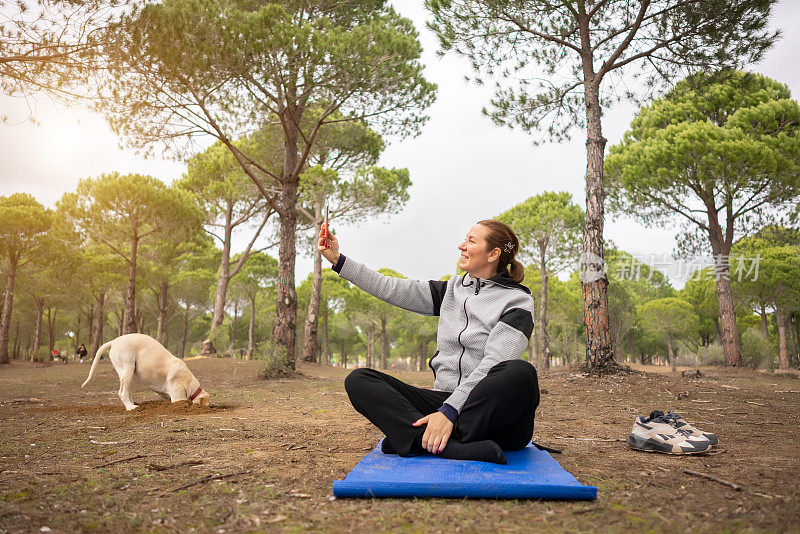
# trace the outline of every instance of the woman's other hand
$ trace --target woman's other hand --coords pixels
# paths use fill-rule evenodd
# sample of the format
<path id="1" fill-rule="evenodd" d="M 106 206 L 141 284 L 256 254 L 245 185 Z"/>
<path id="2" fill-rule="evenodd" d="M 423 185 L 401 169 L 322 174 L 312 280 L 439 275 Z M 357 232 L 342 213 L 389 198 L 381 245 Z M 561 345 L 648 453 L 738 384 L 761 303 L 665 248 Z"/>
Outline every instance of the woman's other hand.
<path id="1" fill-rule="evenodd" d="M 336 238 L 327 228 L 325 224 L 323 224 L 318 237 L 318 250 L 324 258 L 334 265 L 335 265 L 339 258 L 339 244 Z M 327 247 L 324 246 L 326 231 L 327 233 Z"/>
<path id="2" fill-rule="evenodd" d="M 422 447 L 431 453 L 436 454 L 440 452 L 445 448 L 453 429 L 453 424 L 443 413 L 436 411 L 414 422 L 412 426 L 418 426 L 427 423 L 426 429 L 422 438 Z"/>

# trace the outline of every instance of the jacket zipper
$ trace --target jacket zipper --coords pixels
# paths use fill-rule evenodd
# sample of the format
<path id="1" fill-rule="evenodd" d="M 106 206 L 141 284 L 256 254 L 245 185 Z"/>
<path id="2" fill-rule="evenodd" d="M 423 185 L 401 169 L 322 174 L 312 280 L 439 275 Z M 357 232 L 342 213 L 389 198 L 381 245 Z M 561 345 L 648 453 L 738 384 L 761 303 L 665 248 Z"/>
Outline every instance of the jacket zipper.
<path id="1" fill-rule="evenodd" d="M 464 353 L 466 348 L 461 341 L 461 336 L 467 328 L 469 323 L 469 319 L 466 308 L 466 303 L 469 297 L 466 297 L 463 305 L 466 321 L 465 326 L 459 334 L 457 339 L 459 343 L 462 347 L 462 351 L 459 357 L 459 376 L 457 386 L 461 384 L 460 383 L 462 378 L 462 361 Z M 475 279 L 468 284 L 463 284 L 463 278 L 461 282 L 462 286 L 468 287 L 469 286 L 476 282 L 476 286 L 475 295 L 477 295 L 481 287 L 480 282 L 480 278 Z"/>
<path id="2" fill-rule="evenodd" d="M 438 349 L 433 356 L 428 360 L 428 364 L 429 368 L 433 371 L 434 376 L 434 380 L 436 377 L 436 372 L 432 365 L 432 363 L 435 358 L 439 353 Z"/>
<path id="3" fill-rule="evenodd" d="M 462 362 L 463 356 L 465 352 L 465 347 L 461 341 L 461 336 L 468 326 L 469 320 L 466 308 L 466 304 L 468 297 L 464 300 L 464 309 L 466 320 L 465 326 L 459 334 L 458 339 L 459 344 L 461 344 L 462 348 L 461 354 L 459 358 L 459 376 L 457 386 L 459 385 L 462 378 Z"/>

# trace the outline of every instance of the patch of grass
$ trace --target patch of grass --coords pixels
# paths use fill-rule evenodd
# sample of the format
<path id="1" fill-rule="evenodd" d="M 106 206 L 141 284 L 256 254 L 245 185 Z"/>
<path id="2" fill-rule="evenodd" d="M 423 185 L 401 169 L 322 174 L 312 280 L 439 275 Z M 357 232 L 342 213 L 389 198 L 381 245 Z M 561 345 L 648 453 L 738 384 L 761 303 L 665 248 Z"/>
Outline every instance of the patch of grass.
<path id="1" fill-rule="evenodd" d="M 16 492 L 6 493 L 2 495 L 2 501 L 7 502 L 22 502 L 28 500 L 30 500 L 31 496 L 29 491 L 22 491 Z"/>
<path id="2" fill-rule="evenodd" d="M 776 377 L 792 379 L 796 379 L 800 378 L 800 375 L 794 373 L 788 372 L 777 372 L 773 375 Z"/>

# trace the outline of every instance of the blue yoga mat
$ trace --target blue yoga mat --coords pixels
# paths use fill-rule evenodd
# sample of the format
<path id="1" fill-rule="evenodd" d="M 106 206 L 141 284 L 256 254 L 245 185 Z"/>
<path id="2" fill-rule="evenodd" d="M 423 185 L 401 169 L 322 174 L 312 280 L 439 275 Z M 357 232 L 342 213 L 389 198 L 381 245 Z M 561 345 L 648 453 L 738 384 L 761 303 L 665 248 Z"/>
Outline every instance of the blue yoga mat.
<path id="1" fill-rule="evenodd" d="M 425 497 L 470 498 L 591 500 L 596 498 L 598 488 L 581 484 L 545 451 L 540 450 L 531 444 L 523 450 L 504 452 L 509 463 L 502 465 L 484 462 L 449 460 L 431 455 L 403 457 L 381 453 L 380 444 L 362 459 L 344 479 L 333 482 L 333 493 L 337 498 L 356 497 Z"/>

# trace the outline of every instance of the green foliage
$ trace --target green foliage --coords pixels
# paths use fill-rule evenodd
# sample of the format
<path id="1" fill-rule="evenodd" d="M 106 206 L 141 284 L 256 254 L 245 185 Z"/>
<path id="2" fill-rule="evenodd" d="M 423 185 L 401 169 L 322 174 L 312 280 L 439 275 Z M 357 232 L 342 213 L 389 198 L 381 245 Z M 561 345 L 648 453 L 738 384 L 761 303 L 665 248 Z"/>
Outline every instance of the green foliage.
<path id="1" fill-rule="evenodd" d="M 100 30 L 110 21 L 118 19 L 120 3 L 115 0 L 75 0 L 67 2 L 36 1 L 32 2 L 2 2 L 3 17 L 0 21 L 0 38 L 3 44 L 0 54 L 0 92 L 6 95 L 25 98 L 35 95 L 44 94 L 66 104 L 72 104 L 83 97 L 91 97 L 91 78 L 105 67 L 100 48 L 102 39 Z M 31 106 L 31 119 L 35 120 L 35 106 Z M 9 118 L 3 115 L 0 119 L 4 122 Z"/>
<path id="2" fill-rule="evenodd" d="M 290 363 L 290 359 L 282 347 L 276 347 L 272 342 L 263 342 L 258 348 L 256 352 L 256 358 L 263 362 L 258 371 L 257 376 L 262 379 L 274 379 L 292 375 L 294 369 Z"/>
<path id="3" fill-rule="evenodd" d="M 725 359 L 723 347 L 718 343 L 712 343 L 712 344 L 700 347 L 697 352 L 698 359 L 701 365 L 718 366 L 725 366 Z"/>
<path id="4" fill-rule="evenodd" d="M 370 4 L 327 3 L 310 10 L 298 3 L 249 4 L 245 2 L 220 3 L 213 0 L 170 0 L 147 6 L 107 32 L 113 72 L 120 77 L 111 81 L 113 98 L 102 104 L 115 130 L 134 142 L 153 143 L 167 141 L 173 147 L 200 130 L 233 145 L 233 140 L 259 128 L 270 114 L 277 123 L 281 105 L 298 105 L 297 125 L 312 145 L 319 126 L 326 121 L 367 119 L 384 130 L 415 134 L 426 118 L 419 112 L 433 102 L 435 86 L 423 80 L 418 37 L 411 23 L 378 1 Z M 239 156 L 258 167 L 265 162 L 257 153 L 240 151 Z M 158 64 L 158 69 L 139 68 Z"/>
<path id="5" fill-rule="evenodd" d="M 425 5 L 434 17 L 427 25 L 437 35 L 441 50 L 455 52 L 466 57 L 474 70 L 472 80 L 481 85 L 488 77 L 496 80 L 495 95 L 485 113 L 496 123 L 519 128 L 536 136 L 536 141 L 560 141 L 587 124 L 586 96 L 597 90 L 602 109 L 623 98 L 636 98 L 621 81 L 627 75 L 639 80 L 644 99 L 683 73 L 755 63 L 779 36 L 766 27 L 773 0 L 705 0 L 696 2 L 607 0 L 602 2 L 555 2 L 548 0 L 521 2 L 510 0 L 426 0 Z"/>
<path id="6" fill-rule="evenodd" d="M 0 252 L 7 258 L 15 258 L 17 262 L 24 254 L 30 256 L 40 252 L 38 249 L 46 233 L 51 227 L 53 223 L 53 216 L 52 211 L 45 208 L 28 193 L 15 193 L 9 196 L 0 196 Z"/>
<path id="7" fill-rule="evenodd" d="M 216 350 L 218 355 L 222 355 L 231 344 L 230 333 L 230 328 L 217 328 L 210 331 L 207 338 L 213 345 Z"/>
<path id="8" fill-rule="evenodd" d="M 263 252 L 259 252 L 252 255 L 247 259 L 241 272 L 232 281 L 229 289 L 234 297 L 240 296 L 249 300 L 256 298 L 257 294 L 269 286 L 274 286 L 277 280 L 278 263 L 276 259 Z"/>
<path id="9" fill-rule="evenodd" d="M 698 333 L 707 345 L 716 335 L 716 328 L 713 321 L 719 317 L 718 302 L 715 290 L 715 280 L 709 275 L 713 273 L 713 266 L 697 272 L 697 276 L 692 276 L 678 293 L 678 297 L 691 303 L 694 310 L 698 317 Z"/>
<path id="10" fill-rule="evenodd" d="M 571 194 L 564 192 L 545 192 L 528 199 L 497 216 L 496 219 L 508 224 L 514 231 L 520 242 L 518 257 L 521 261 L 528 259 L 546 266 L 546 275 L 549 276 L 577 263 L 580 247 L 582 225 L 585 219 L 584 211 L 572 202 Z"/>
<path id="11" fill-rule="evenodd" d="M 734 292 L 742 298 L 755 304 L 765 304 L 781 306 L 790 309 L 797 306 L 800 301 L 800 241 L 789 244 L 777 244 L 764 237 L 758 235 L 740 240 L 734 247 L 731 256 L 731 263 L 734 265 L 740 262 L 750 267 L 742 276 L 733 277 L 732 284 Z"/>
<path id="12" fill-rule="evenodd" d="M 145 238 L 155 238 L 169 235 L 174 239 L 195 231 L 201 222 L 201 215 L 190 195 L 180 189 L 169 188 L 155 178 L 136 174 L 123 175 L 118 173 L 109 173 L 96 178 L 89 178 L 81 180 L 75 193 L 67 193 L 59 202 L 59 207 L 76 227 L 82 232 L 85 238 L 105 245 L 125 259 L 131 261 L 131 244 Z"/>
<path id="13" fill-rule="evenodd" d="M 765 366 L 774 370 L 775 364 L 775 352 L 769 341 L 763 338 L 760 327 L 748 328 L 743 327 L 740 342 L 743 364 L 757 369 Z"/>
<path id="14" fill-rule="evenodd" d="M 625 213 L 649 225 L 670 222 L 675 215 L 681 216 L 690 229 L 681 237 L 681 250 L 686 254 L 700 252 L 709 238 L 720 253 L 726 254 L 731 243 L 724 232 L 746 233 L 800 197 L 800 183 L 796 178 L 800 169 L 800 107 L 790 98 L 786 86 L 761 75 L 730 71 L 718 76 L 699 74 L 682 81 L 664 97 L 641 109 L 621 143 L 612 147 L 605 161 L 605 174 L 611 210 Z M 720 226 L 710 225 L 709 220 L 716 221 Z"/>
<path id="15" fill-rule="evenodd" d="M 673 341 L 693 339 L 697 331 L 698 317 L 694 312 L 691 304 L 677 298 L 669 297 L 649 301 L 639 306 L 636 313 L 639 317 L 639 324 L 648 332 L 664 336 L 668 340 L 672 339 Z"/>

